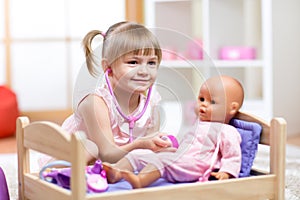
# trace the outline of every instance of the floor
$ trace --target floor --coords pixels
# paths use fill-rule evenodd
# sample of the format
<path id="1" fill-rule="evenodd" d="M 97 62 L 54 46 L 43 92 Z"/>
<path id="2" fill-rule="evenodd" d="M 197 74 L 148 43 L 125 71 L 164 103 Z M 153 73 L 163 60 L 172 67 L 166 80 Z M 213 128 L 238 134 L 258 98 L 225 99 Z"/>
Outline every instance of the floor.
<path id="1" fill-rule="evenodd" d="M 19 115 L 24 116 L 28 116 L 31 122 L 35 121 L 39 121 L 44 120 L 51 121 L 58 124 L 62 124 L 62 123 L 72 112 L 72 110 L 65 110 L 63 111 L 53 111 L 33 112 L 23 112 Z M 15 135 L 12 136 L 3 138 L 0 137 L 0 153 L 15 153 L 17 152 L 17 148 L 16 139 Z M 47 118 L 44 117 L 47 116 Z"/>
<path id="2" fill-rule="evenodd" d="M 295 145 L 300 147 L 300 135 L 297 136 L 289 137 L 288 136 L 287 143 L 288 144 Z"/>
<path id="3" fill-rule="evenodd" d="M 14 136 L 10 136 L 12 137 L 0 138 L 0 153 L 15 153 L 17 152 L 16 137 Z M 295 145 L 300 147 L 300 135 L 298 136 L 294 136 L 287 139 L 287 144 L 290 144 Z"/>
<path id="4" fill-rule="evenodd" d="M 17 152 L 16 137 L 14 136 L 9 136 L 11 137 L 0 138 L 0 153 L 15 153 Z"/>

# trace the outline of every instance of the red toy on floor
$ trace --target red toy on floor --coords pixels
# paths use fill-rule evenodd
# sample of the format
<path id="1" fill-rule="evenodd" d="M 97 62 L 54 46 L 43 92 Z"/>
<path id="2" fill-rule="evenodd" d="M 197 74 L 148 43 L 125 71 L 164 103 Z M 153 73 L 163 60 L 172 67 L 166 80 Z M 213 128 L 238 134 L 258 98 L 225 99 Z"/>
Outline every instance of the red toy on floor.
<path id="1" fill-rule="evenodd" d="M 6 86 L 0 86 L 0 138 L 10 136 L 14 134 L 15 134 L 16 126 L 16 120 L 19 114 L 17 101 L 16 94 Z"/>

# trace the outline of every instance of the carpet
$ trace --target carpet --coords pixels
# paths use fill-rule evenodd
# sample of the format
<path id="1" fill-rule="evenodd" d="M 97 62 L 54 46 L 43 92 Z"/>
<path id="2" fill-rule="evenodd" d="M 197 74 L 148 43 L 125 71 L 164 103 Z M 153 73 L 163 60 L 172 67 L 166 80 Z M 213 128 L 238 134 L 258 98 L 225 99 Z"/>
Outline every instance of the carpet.
<path id="1" fill-rule="evenodd" d="M 287 145 L 286 152 L 286 179 L 285 200 L 300 200 L 300 172 L 298 171 L 300 167 L 300 148 L 292 145 Z M 11 200 L 18 200 L 18 189 L 17 184 L 18 186 L 17 175 L 17 154 L 0 154 L 0 165 L 4 171 L 6 176 Z M 260 144 L 258 151 L 254 164 L 254 167 L 263 170 L 268 171 L 269 155 L 269 148 Z M 34 159 L 32 159 L 30 163 L 34 163 Z M 33 170 L 37 170 L 33 167 L 32 168 Z"/>

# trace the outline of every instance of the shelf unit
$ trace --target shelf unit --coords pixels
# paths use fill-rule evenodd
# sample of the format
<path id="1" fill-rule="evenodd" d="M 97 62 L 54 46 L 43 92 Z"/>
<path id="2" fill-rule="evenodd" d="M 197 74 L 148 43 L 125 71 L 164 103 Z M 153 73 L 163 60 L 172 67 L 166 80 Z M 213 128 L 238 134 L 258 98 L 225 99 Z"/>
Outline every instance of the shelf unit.
<path id="1" fill-rule="evenodd" d="M 270 119 L 272 115 L 272 53 L 271 0 L 147 0 L 145 3 L 145 25 L 154 31 L 160 40 L 164 52 L 168 52 L 161 63 L 161 72 L 168 68 L 167 71 L 174 70 L 178 72 L 183 71 L 185 73 L 190 70 L 188 79 L 195 94 L 200 83 L 205 79 L 213 75 L 220 74 L 224 74 L 232 76 L 241 81 L 245 89 L 245 101 L 242 109 L 257 115 L 265 119 Z M 256 51 L 256 55 L 255 59 L 243 60 L 223 60 L 219 58 L 219 49 L 226 46 L 242 46 L 253 47 Z M 199 59 L 189 52 L 199 51 L 200 55 L 202 50 L 198 47 L 202 45 L 203 50 L 203 54 Z M 166 79 L 166 73 L 163 73 L 162 79 Z M 195 45 L 191 48 L 190 44 Z"/>

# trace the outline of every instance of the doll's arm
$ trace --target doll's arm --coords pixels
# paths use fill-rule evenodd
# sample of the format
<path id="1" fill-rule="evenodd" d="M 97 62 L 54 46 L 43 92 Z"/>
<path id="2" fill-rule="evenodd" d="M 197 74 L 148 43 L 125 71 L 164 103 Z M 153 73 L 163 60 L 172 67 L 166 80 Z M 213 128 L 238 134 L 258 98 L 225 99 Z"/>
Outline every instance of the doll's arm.
<path id="1" fill-rule="evenodd" d="M 219 180 L 223 180 L 228 179 L 232 177 L 229 173 L 225 172 L 212 172 L 211 175 L 212 176 Z"/>

